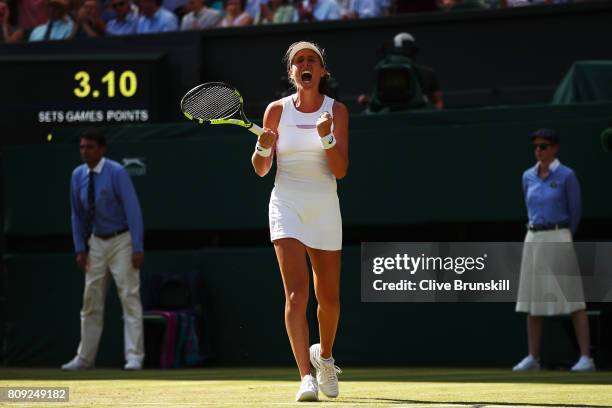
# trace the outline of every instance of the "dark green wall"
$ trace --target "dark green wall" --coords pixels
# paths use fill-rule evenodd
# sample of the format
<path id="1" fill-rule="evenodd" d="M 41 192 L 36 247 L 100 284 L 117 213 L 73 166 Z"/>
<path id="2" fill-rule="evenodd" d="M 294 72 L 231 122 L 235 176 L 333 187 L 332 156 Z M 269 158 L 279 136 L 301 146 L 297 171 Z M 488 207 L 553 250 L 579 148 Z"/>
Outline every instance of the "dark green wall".
<path id="1" fill-rule="evenodd" d="M 342 313 L 335 354 L 343 364 L 480 365 L 511 364 L 525 353 L 524 316 L 513 313 L 513 304 L 426 304 L 402 303 L 360 303 L 360 252 L 358 247 L 349 247 L 344 250 L 341 295 Z M 147 253 L 142 276 L 144 295 L 153 275 L 160 273 L 186 275 L 195 272 L 203 282 L 204 292 L 205 342 L 212 361 L 232 365 L 252 364 L 267 365 L 292 363 L 293 359 L 285 331 L 283 316 L 284 302 L 282 286 L 272 247 Z M 73 254 L 24 254 L 5 256 L 8 278 L 8 321 L 10 329 L 7 334 L 5 358 L 8 365 L 58 366 L 73 357 L 79 340 L 79 317 L 84 275 L 75 267 Z M 110 288 L 107 300 L 104 330 L 97 362 L 97 366 L 121 366 L 123 357 L 121 310 L 114 287 Z M 310 318 L 313 323 L 315 307 L 311 298 Z M 313 325 L 311 342 L 316 342 L 316 330 Z"/>
<path id="2" fill-rule="evenodd" d="M 612 104 L 584 104 L 580 105 L 485 108 L 442 112 L 400 113 L 376 116 L 353 116 L 350 123 L 350 166 L 348 176 L 339 183 L 344 226 L 393 225 L 433 222 L 484 222 L 502 220 L 521 221 L 526 217 L 521 188 L 521 173 L 535 162 L 528 134 L 539 127 L 555 127 L 562 136 L 561 161 L 574 168 L 582 185 L 585 219 L 610 218 L 612 205 L 612 191 L 607 188 L 612 162 L 600 145 L 599 136 L 612 109 Z M 250 157 L 255 140 L 250 133 L 238 127 L 222 126 L 205 128 L 187 123 L 110 128 L 108 156 L 118 161 L 124 158 L 142 158 L 146 164 L 146 175 L 133 177 L 142 204 L 147 231 L 231 230 L 262 229 L 267 228 L 267 206 L 273 182 L 273 173 L 261 180 L 252 171 Z M 5 232 L 7 236 L 70 235 L 69 184 L 71 172 L 80 162 L 74 130 L 54 132 L 54 142 L 28 146 L 6 146 L 3 164 L 5 191 Z"/>
<path id="3" fill-rule="evenodd" d="M 535 162 L 528 134 L 543 125 L 559 129 L 562 139 L 561 160 L 575 169 L 582 184 L 585 219 L 609 220 L 612 201 L 609 185 L 612 161 L 602 150 L 598 138 L 612 109 L 612 104 L 587 104 L 570 106 L 541 106 L 351 117 L 350 174 L 339 185 L 345 227 L 379 228 L 384 225 L 409 227 L 417 223 L 521 221 L 525 219 L 520 174 Z M 67 238 L 70 234 L 68 190 L 71 171 L 79 162 L 75 132 L 55 131 L 54 142 L 32 146 L 7 146 L 3 160 L 6 241 L 23 240 L 19 253 L 5 256 L 7 309 L 4 358 L 12 365 L 60 365 L 74 354 L 78 341 L 83 277 L 70 253 L 38 254 L 27 248 L 27 238 L 50 243 L 50 237 Z M 186 232 L 266 230 L 267 206 L 274 175 L 261 180 L 251 171 L 249 159 L 255 140 L 249 132 L 236 127 L 204 127 L 182 124 L 115 128 L 109 130 L 109 158 L 141 157 L 147 165 L 146 175 L 133 177 L 144 211 L 146 231 L 181 235 Z M 360 302 L 359 247 L 347 246 L 343 254 L 342 315 L 335 355 L 346 364 L 510 365 L 525 353 L 524 317 L 515 313 L 513 304 L 369 304 Z M 213 360 L 227 364 L 283 364 L 293 362 L 283 324 L 282 286 L 271 247 L 264 233 L 258 247 L 235 247 L 174 252 L 149 250 L 142 274 L 144 284 L 156 273 L 196 273 L 204 283 L 207 340 Z M 118 366 L 122 359 L 122 335 L 119 304 L 114 293 L 110 297 L 98 364 Z M 565 339 L 559 348 L 571 353 L 571 346 Z M 549 338 L 568 338 L 556 329 Z"/>

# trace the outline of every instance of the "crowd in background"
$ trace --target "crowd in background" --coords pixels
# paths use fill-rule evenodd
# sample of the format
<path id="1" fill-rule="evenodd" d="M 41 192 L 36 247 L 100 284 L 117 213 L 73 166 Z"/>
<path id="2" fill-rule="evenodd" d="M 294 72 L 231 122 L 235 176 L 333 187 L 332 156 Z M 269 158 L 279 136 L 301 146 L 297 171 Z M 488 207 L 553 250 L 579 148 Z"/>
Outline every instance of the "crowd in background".
<path id="1" fill-rule="evenodd" d="M 584 0 L 0 0 L 0 43 L 12 43 L 24 41 L 58 40 L 72 38 L 154 33 L 183 30 L 196 30 L 223 27 L 305 22 L 332 20 L 370 18 L 418 12 L 521 7 L 521 6 L 575 2 Z"/>

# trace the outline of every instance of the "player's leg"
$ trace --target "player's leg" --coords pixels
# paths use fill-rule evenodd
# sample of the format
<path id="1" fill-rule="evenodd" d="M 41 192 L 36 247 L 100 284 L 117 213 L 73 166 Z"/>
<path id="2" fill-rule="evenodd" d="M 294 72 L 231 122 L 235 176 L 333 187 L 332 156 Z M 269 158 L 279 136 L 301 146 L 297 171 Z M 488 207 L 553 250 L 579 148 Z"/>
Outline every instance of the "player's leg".
<path id="1" fill-rule="evenodd" d="M 341 251 L 328 251 L 309 248 L 307 249 L 313 268 L 313 274 L 315 294 L 318 302 L 317 315 L 319 324 L 319 328 L 321 349 L 321 357 L 328 358 L 332 356 L 332 351 L 339 319 L 340 309 L 340 280 L 341 258 Z"/>
<path id="2" fill-rule="evenodd" d="M 113 248 L 113 254 L 109 261 L 109 269 L 110 269 L 116 284 L 123 311 L 124 329 L 124 339 L 125 343 L 124 347 L 126 363 L 125 369 L 141 369 L 144 358 L 144 349 L 143 326 L 142 307 L 140 295 L 140 271 L 134 268 L 132 262 L 132 247 L 130 233 L 125 233 L 109 240 Z"/>
<path id="3" fill-rule="evenodd" d="M 309 331 L 306 313 L 309 291 L 309 273 L 306 258 L 306 248 L 300 241 L 290 238 L 282 238 L 273 242 L 283 282 L 285 294 L 285 325 L 301 378 L 301 384 L 296 396 L 296 401 L 316 401 L 318 397 L 318 387 L 316 381 L 312 376 L 310 372 L 309 339 Z"/>
<path id="4" fill-rule="evenodd" d="M 339 393 L 337 374 L 342 371 L 336 366 L 332 354 L 338 324 L 340 311 L 340 285 L 341 251 L 328 251 L 309 248 L 307 249 L 313 268 L 314 287 L 318 303 L 317 313 L 319 325 L 320 344 L 315 344 L 310 347 L 310 356 L 311 362 L 317 371 L 317 381 L 322 392 L 329 397 L 337 397 Z"/>
<path id="5" fill-rule="evenodd" d="M 291 345 L 301 377 L 310 373 L 310 366 L 308 350 L 309 342 L 308 324 L 306 314 L 309 291 L 309 277 L 305 247 L 300 241 L 290 238 L 274 240 L 274 246 L 283 282 L 285 294 L 285 323 Z"/>

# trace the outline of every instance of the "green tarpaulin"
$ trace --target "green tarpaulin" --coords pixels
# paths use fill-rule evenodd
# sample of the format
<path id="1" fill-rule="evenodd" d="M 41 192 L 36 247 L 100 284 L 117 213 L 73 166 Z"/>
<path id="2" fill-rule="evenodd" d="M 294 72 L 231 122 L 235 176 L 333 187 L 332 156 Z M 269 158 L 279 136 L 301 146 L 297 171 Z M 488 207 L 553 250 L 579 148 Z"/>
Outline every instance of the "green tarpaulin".
<path id="1" fill-rule="evenodd" d="M 612 100 L 612 60 L 607 61 L 581 61 L 575 62 L 564 78 L 554 94 L 552 103 L 556 105 L 589 102 Z"/>

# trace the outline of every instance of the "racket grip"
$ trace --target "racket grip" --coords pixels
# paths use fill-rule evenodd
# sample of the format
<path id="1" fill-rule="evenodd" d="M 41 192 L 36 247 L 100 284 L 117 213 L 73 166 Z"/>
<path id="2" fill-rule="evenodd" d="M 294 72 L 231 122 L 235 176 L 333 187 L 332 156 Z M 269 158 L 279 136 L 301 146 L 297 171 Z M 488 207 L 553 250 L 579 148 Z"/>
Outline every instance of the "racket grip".
<path id="1" fill-rule="evenodd" d="M 253 123 L 252 122 L 252 126 L 247 129 L 259 137 L 264 131 L 262 128 L 257 125 Z"/>

